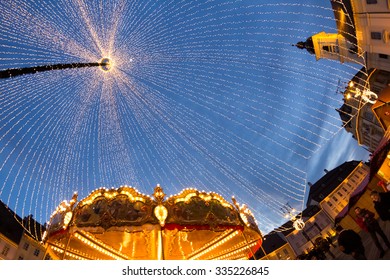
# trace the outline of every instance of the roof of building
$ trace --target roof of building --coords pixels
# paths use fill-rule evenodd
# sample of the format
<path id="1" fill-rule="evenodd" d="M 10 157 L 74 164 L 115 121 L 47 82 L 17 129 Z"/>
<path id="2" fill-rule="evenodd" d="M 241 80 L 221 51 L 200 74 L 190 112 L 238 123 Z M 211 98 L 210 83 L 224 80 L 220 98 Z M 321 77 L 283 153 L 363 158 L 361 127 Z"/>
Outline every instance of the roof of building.
<path id="1" fill-rule="evenodd" d="M 45 227 L 33 219 L 32 215 L 27 216 L 23 219 L 19 216 L 13 211 L 4 203 L 0 199 L 0 233 L 2 234 L 12 241 L 17 244 L 19 243 L 22 237 L 23 233 L 27 234 L 30 237 L 38 241 L 41 241 L 44 230 L 45 232 Z"/>
<path id="2" fill-rule="evenodd" d="M 2 234 L 12 241 L 17 244 L 19 243 L 23 234 L 23 228 L 20 223 L 21 219 L 19 216 L 10 209 L 9 209 L 7 205 L 5 204 L 0 200 L 0 233 Z"/>
<path id="3" fill-rule="evenodd" d="M 340 185 L 340 183 L 350 175 L 360 162 L 361 161 L 349 161 L 340 165 L 332 170 L 327 172 L 323 177 L 318 180 L 315 184 L 311 185 L 309 193 L 307 202 L 307 206 L 311 205 L 311 202 L 314 201 L 318 203 L 330 194 L 336 187 Z"/>
<path id="4" fill-rule="evenodd" d="M 348 104 L 345 103 L 338 109 L 335 110 L 338 112 L 343 123 L 343 126 L 346 126 L 351 127 L 352 125 L 351 121 L 354 115 L 353 116 L 352 107 Z"/>
<path id="5" fill-rule="evenodd" d="M 255 254 L 256 259 L 260 259 L 264 257 L 265 256 L 264 251 L 267 255 L 274 251 L 278 249 L 287 243 L 287 240 L 281 236 L 276 232 L 272 232 L 264 236 L 262 247 Z"/>
<path id="6" fill-rule="evenodd" d="M 301 41 L 294 45 L 298 48 L 301 49 L 305 49 L 311 54 L 315 54 L 314 46 L 313 42 L 312 37 L 309 37 L 305 42 Z"/>
<path id="7" fill-rule="evenodd" d="M 45 226 L 41 225 L 40 223 L 33 219 L 33 215 L 28 215 L 30 216 L 26 216 L 23 220 L 23 224 L 25 231 L 26 234 L 32 238 L 38 241 L 42 241 L 42 237 L 45 230 Z"/>
<path id="8" fill-rule="evenodd" d="M 331 0 L 331 5 L 333 10 L 338 31 L 338 33 L 345 37 L 348 41 L 357 47 L 358 43 L 356 35 L 356 30 L 355 26 L 352 6 L 350 0 Z M 295 46 L 301 49 L 305 49 L 311 54 L 315 54 L 313 42 L 310 36 L 305 42 L 301 41 L 294 45 Z"/>

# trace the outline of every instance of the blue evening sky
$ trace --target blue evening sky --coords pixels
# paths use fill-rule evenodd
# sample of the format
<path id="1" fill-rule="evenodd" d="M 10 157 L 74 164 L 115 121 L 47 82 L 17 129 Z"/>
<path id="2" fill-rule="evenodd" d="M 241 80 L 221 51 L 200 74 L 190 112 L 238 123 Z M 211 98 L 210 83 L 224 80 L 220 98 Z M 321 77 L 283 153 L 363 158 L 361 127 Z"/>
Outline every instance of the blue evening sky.
<path id="1" fill-rule="evenodd" d="M 342 96 L 337 93 L 339 83 L 347 83 L 362 66 L 323 60 L 316 61 L 314 56 L 291 45 L 321 31 L 334 32 L 336 26 L 329 1 L 286 1 L 279 3 L 243 0 L 182 1 L 178 0 L 94 1 L 43 0 L 39 1 L 16 0 L 0 2 L 0 69 L 61 63 L 94 62 L 108 56 L 112 62 L 112 71 L 106 72 L 98 68 L 58 70 L 2 80 L 0 86 L 0 199 L 22 216 L 32 213 L 41 222 L 46 222 L 55 208 L 63 199 L 70 199 L 75 190 L 81 199 L 97 188 L 130 185 L 144 193 L 151 194 L 156 184 L 160 184 L 168 195 L 175 194 L 188 187 L 220 193 L 229 201 L 233 195 L 252 210 L 263 232 L 268 232 L 284 221 L 282 207 L 287 203 L 300 210 L 304 207 L 309 181 L 313 183 L 321 177 L 325 168 L 330 170 L 347 160 L 367 160 L 368 154 L 343 129 L 336 109 L 342 105 Z"/>

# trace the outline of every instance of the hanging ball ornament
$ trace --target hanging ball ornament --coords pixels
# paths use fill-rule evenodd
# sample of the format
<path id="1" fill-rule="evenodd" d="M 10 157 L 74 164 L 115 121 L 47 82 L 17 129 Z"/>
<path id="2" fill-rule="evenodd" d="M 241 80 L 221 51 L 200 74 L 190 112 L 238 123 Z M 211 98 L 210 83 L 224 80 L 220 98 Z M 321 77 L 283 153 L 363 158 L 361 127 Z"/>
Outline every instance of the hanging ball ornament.
<path id="1" fill-rule="evenodd" d="M 112 68 L 112 62 L 110 58 L 106 57 L 105 57 L 100 60 L 100 69 L 104 71 L 105 72 L 109 72 Z"/>
<path id="2" fill-rule="evenodd" d="M 293 227 L 297 230 L 299 231 L 303 229 L 305 225 L 304 221 L 301 218 L 296 220 L 293 223 Z"/>

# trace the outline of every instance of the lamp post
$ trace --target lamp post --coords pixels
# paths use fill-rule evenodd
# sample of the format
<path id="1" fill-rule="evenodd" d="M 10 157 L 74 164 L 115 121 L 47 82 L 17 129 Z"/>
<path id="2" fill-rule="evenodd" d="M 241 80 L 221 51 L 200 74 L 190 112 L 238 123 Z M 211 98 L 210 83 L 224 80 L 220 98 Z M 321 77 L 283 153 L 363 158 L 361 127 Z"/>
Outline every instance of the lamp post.
<path id="1" fill-rule="evenodd" d="M 99 61 L 101 62 L 85 63 L 80 63 L 58 64 L 54 64 L 37 66 L 33 67 L 17 68 L 11 68 L 4 70 L 0 71 L 0 79 L 12 78 L 15 77 L 27 74 L 34 74 L 38 72 L 42 72 L 56 70 L 71 69 L 75 68 L 96 67 L 100 67 L 104 71 L 109 71 L 111 68 L 111 62 L 109 58 L 104 58 Z"/>

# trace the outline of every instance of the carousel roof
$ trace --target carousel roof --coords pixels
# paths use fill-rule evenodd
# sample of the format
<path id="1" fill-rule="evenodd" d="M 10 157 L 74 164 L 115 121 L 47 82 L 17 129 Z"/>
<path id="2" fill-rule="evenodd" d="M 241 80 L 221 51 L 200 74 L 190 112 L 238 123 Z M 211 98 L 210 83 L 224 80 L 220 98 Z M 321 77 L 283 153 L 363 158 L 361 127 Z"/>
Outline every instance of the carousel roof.
<path id="1" fill-rule="evenodd" d="M 194 189 L 186 189 L 180 193 L 166 199 L 162 188 L 158 185 L 155 189 L 153 197 L 142 194 L 132 187 L 124 186 L 117 189 L 109 189 L 101 188 L 94 191 L 87 197 L 77 203 L 77 193 L 69 202 L 64 201 L 58 207 L 51 217 L 44 241 L 48 243 L 48 253 L 55 259 L 130 259 L 150 260 L 157 259 L 249 259 L 261 245 L 262 237 L 252 213 L 244 205 L 240 206 L 233 197 L 233 203 L 229 203 L 221 195 L 214 193 L 208 193 Z"/>

